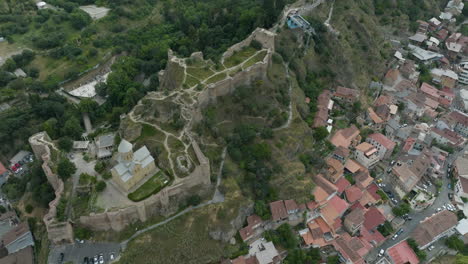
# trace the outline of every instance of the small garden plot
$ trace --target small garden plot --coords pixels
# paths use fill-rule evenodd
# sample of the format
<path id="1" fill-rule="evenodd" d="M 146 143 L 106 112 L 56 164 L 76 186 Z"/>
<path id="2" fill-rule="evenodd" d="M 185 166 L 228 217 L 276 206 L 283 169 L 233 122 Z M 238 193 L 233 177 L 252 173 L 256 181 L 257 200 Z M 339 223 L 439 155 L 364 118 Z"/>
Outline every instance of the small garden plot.
<path id="1" fill-rule="evenodd" d="M 224 65 L 229 68 L 233 67 L 240 64 L 246 60 L 250 57 L 254 55 L 257 51 L 255 48 L 248 46 L 249 47 L 245 47 L 239 51 L 235 52 L 229 57 L 224 60 Z"/>
<path id="2" fill-rule="evenodd" d="M 223 80 L 227 77 L 226 73 L 222 72 L 224 73 L 221 73 L 217 74 L 206 81 L 206 84 L 215 83 L 219 81 Z"/>
<path id="3" fill-rule="evenodd" d="M 214 74 L 214 72 L 207 66 L 205 67 L 196 68 L 192 67 L 187 67 L 186 72 L 187 70 L 187 74 L 191 75 L 197 79 L 200 80 L 204 80 Z"/>
<path id="4" fill-rule="evenodd" d="M 243 69 L 246 69 L 250 67 L 256 63 L 262 61 L 265 57 L 268 51 L 264 50 L 260 52 L 243 64 Z"/>
<path id="5" fill-rule="evenodd" d="M 141 201 L 159 192 L 159 191 L 170 183 L 170 179 L 166 176 L 164 175 L 162 171 L 160 171 L 157 173 L 140 187 L 135 191 L 129 194 L 128 197 L 131 200 L 135 202 Z"/>

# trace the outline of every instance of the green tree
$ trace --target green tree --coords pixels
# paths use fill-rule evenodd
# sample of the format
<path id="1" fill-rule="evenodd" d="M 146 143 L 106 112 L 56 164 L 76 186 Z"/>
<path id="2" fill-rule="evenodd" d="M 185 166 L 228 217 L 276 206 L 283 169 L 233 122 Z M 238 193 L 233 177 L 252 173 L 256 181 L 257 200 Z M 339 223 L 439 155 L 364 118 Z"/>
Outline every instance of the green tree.
<path id="1" fill-rule="evenodd" d="M 65 158 L 62 158 L 59 162 L 57 168 L 58 175 L 63 179 L 61 180 L 67 180 L 71 175 L 75 173 L 77 169 L 74 163 L 72 163 L 69 159 Z"/>
<path id="2" fill-rule="evenodd" d="M 96 172 L 101 173 L 105 170 L 106 166 L 104 162 L 100 161 L 96 162 L 96 163 L 94 168 Z"/>
<path id="3" fill-rule="evenodd" d="M 72 26 L 76 29 L 81 29 L 85 27 L 91 23 L 91 17 L 85 12 L 79 9 L 74 9 L 70 16 L 70 22 Z"/>
<path id="4" fill-rule="evenodd" d="M 68 137 L 63 137 L 59 139 L 58 144 L 59 147 L 62 151 L 69 152 L 72 150 L 73 146 L 73 141 Z"/>
<path id="5" fill-rule="evenodd" d="M 193 195 L 187 198 L 187 204 L 190 206 L 195 206 L 199 204 L 200 204 L 201 201 L 201 197 L 198 195 Z"/>
<path id="6" fill-rule="evenodd" d="M 262 218 L 262 220 L 268 220 L 271 216 L 270 211 L 266 204 L 263 200 L 256 200 L 254 206 L 254 210 L 255 214 L 256 214 Z"/>
<path id="7" fill-rule="evenodd" d="M 410 205 L 407 203 L 403 203 L 399 206 L 392 208 L 392 212 L 397 216 L 402 216 L 410 212 L 411 210 Z"/>
<path id="8" fill-rule="evenodd" d="M 321 141 L 325 139 L 328 135 L 329 134 L 326 128 L 324 127 L 316 127 L 313 134 L 314 138 L 318 141 Z"/>
<path id="9" fill-rule="evenodd" d="M 98 105 L 94 100 L 87 98 L 81 100 L 78 107 L 81 113 L 95 113 L 93 112 L 97 109 Z"/>
<path id="10" fill-rule="evenodd" d="M 106 182 L 102 181 L 99 181 L 96 185 L 96 191 L 101 192 L 105 189 L 107 185 Z"/>
<path id="11" fill-rule="evenodd" d="M 81 126 L 80 123 L 76 117 L 72 117 L 66 121 L 64 125 L 63 131 L 63 135 L 64 134 L 71 137 L 72 138 L 76 139 L 80 137 L 82 132 L 83 131 Z"/>
<path id="12" fill-rule="evenodd" d="M 27 204 L 25 207 L 25 209 L 26 213 L 30 214 L 33 210 L 34 209 L 32 205 L 31 204 Z"/>
<path id="13" fill-rule="evenodd" d="M 461 240 L 457 235 L 453 235 L 451 236 L 445 240 L 445 245 L 452 249 L 457 250 L 460 252 L 461 252 L 464 250 L 465 246 L 463 240 Z"/>

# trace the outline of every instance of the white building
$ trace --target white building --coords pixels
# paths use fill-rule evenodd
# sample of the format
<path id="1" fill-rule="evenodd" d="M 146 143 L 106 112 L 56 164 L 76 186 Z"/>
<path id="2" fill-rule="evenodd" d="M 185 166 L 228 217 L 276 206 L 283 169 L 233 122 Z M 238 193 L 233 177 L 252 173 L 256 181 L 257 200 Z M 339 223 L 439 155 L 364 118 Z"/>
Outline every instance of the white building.
<path id="1" fill-rule="evenodd" d="M 379 160 L 378 150 L 374 146 L 367 142 L 363 142 L 357 146 L 355 152 L 356 160 L 361 164 L 367 168 L 369 168 L 376 164 L 380 159 Z"/>
<path id="2" fill-rule="evenodd" d="M 464 61 L 459 64 L 459 73 L 458 77 L 459 77 L 458 81 L 463 84 L 468 85 L 468 61 Z"/>

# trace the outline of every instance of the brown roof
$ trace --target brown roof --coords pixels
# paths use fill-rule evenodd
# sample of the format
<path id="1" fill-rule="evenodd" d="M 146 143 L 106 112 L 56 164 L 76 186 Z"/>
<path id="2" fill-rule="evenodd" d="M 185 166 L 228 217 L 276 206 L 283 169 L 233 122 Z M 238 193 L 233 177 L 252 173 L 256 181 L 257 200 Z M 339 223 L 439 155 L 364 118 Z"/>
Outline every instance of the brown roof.
<path id="1" fill-rule="evenodd" d="M 4 244 L 4 245 L 8 245 L 26 233 L 29 232 L 29 228 L 27 223 L 23 222 L 19 224 L 18 225 L 3 236 L 2 240 Z"/>
<path id="2" fill-rule="evenodd" d="M 336 148 L 333 153 L 334 154 L 338 156 L 346 159 L 349 155 L 350 154 L 350 150 L 347 148 L 340 146 Z"/>
<path id="3" fill-rule="evenodd" d="M 22 249 L 16 252 L 5 257 L 0 259 L 0 263 L 3 264 L 33 264 L 34 262 L 34 255 L 32 246 L 28 246 L 28 247 Z"/>
<path id="4" fill-rule="evenodd" d="M 288 213 L 290 211 L 298 210 L 299 208 L 297 204 L 294 200 L 284 200 L 285 207 Z"/>
<path id="5" fill-rule="evenodd" d="M 388 95 L 383 95 L 379 96 L 374 102 L 375 107 L 376 106 L 385 105 L 391 104 L 393 100 L 392 96 Z"/>
<path id="6" fill-rule="evenodd" d="M 249 239 L 254 233 L 254 232 L 251 225 L 247 225 L 247 226 L 239 230 L 239 233 L 243 241 L 245 241 Z"/>
<path id="7" fill-rule="evenodd" d="M 319 174 L 314 177 L 314 182 L 320 187 L 329 195 L 337 191 L 337 187 L 332 183 L 325 179 L 322 174 Z"/>
<path id="8" fill-rule="evenodd" d="M 466 127 L 467 125 L 468 127 L 468 115 L 465 114 L 457 111 L 454 111 L 449 114 L 449 116 L 450 118 L 456 121 L 456 122 L 461 124 Z"/>
<path id="9" fill-rule="evenodd" d="M 366 169 L 362 169 L 364 170 L 359 170 L 354 176 L 355 182 L 356 180 L 356 185 L 362 189 L 366 188 L 372 183 L 373 179 L 370 175 L 368 170 Z"/>
<path id="10" fill-rule="evenodd" d="M 270 208 L 272 215 L 273 220 L 276 221 L 278 220 L 287 218 L 288 215 L 284 204 L 283 200 L 278 200 L 280 201 L 271 202 L 270 204 Z"/>
<path id="11" fill-rule="evenodd" d="M 253 214 L 247 217 L 247 221 L 248 225 L 252 226 L 256 226 L 257 224 L 261 224 L 263 222 L 261 218 L 257 215 L 255 214 Z"/>
<path id="12" fill-rule="evenodd" d="M 468 194 L 468 179 L 463 177 L 459 177 L 460 182 L 462 187 L 463 192 L 466 194 Z"/>
<path id="13" fill-rule="evenodd" d="M 345 218 L 345 223 L 349 223 L 355 225 L 360 225 L 364 222 L 365 218 L 364 217 L 364 210 L 358 207 L 351 211 Z"/>
<path id="14" fill-rule="evenodd" d="M 374 108 L 370 107 L 366 110 L 368 110 L 368 114 L 370 118 L 371 118 L 374 123 L 379 124 L 383 122 L 383 121 L 376 113 L 373 109 Z"/>
<path id="15" fill-rule="evenodd" d="M 345 148 L 348 148 L 351 144 L 354 139 L 359 136 L 360 131 L 359 130 L 355 125 L 352 125 L 351 127 L 343 129 L 338 130 L 332 137 L 330 140 L 331 143 L 337 147 L 341 146 Z"/>
<path id="16" fill-rule="evenodd" d="M 422 221 L 411 234 L 411 237 L 414 238 L 418 245 L 421 247 L 425 246 L 433 241 L 437 236 L 450 229 L 456 226 L 458 222 L 457 216 L 453 213 L 447 210 L 444 210 L 429 217 Z"/>
<path id="17" fill-rule="evenodd" d="M 391 83 L 392 85 L 397 80 L 399 75 L 399 70 L 397 69 L 392 69 L 394 68 L 390 69 L 389 69 L 385 75 L 385 79 L 386 81 Z"/>
<path id="18" fill-rule="evenodd" d="M 326 162 L 329 167 L 327 175 L 332 180 L 330 181 L 335 182 L 343 175 L 344 169 L 344 168 L 343 164 L 339 161 L 333 158 L 328 158 L 326 161 Z"/>
<path id="19" fill-rule="evenodd" d="M 356 150 L 358 150 L 362 152 L 366 153 L 374 148 L 375 147 L 370 144 L 366 142 L 364 142 L 360 144 L 356 147 Z"/>
<path id="20" fill-rule="evenodd" d="M 364 168 L 361 164 L 354 160 L 350 159 L 348 159 L 345 164 L 345 168 L 351 172 L 352 173 L 354 173 L 358 171 L 363 168 Z"/>
<path id="21" fill-rule="evenodd" d="M 393 150 L 394 146 L 395 148 L 396 143 L 389 139 L 387 137 L 380 133 L 375 133 L 368 136 L 368 138 L 375 141 L 384 147 L 388 150 Z"/>
<path id="22" fill-rule="evenodd" d="M 334 96 L 345 98 L 353 99 L 357 99 L 357 98 L 359 95 L 359 91 L 355 89 L 345 88 L 347 87 L 338 86 L 336 91 L 334 94 Z"/>
<path id="23" fill-rule="evenodd" d="M 348 202 L 353 203 L 361 198 L 363 194 L 361 190 L 357 187 L 353 185 L 345 190 L 346 197 L 348 201 Z"/>
<path id="24" fill-rule="evenodd" d="M 354 263 L 361 263 L 362 259 L 358 253 L 357 252 L 357 251 L 351 248 L 351 242 L 350 244 L 351 239 L 347 233 L 344 234 L 344 235 L 335 240 L 333 244 L 336 249 L 342 254 L 345 259 L 349 259 L 350 260 Z"/>

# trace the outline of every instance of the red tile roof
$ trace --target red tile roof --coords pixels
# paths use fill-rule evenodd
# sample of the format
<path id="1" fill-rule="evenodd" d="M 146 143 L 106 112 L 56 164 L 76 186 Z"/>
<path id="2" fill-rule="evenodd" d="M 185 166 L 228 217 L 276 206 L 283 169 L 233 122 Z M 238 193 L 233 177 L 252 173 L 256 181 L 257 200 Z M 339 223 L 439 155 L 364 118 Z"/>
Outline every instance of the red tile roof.
<path id="1" fill-rule="evenodd" d="M 284 204 L 283 200 L 278 201 L 272 202 L 270 204 L 270 208 L 272 215 L 273 220 L 276 221 L 278 220 L 287 218 L 288 215 Z"/>
<path id="2" fill-rule="evenodd" d="M 440 98 L 438 89 L 432 86 L 427 83 L 424 82 L 421 86 L 420 89 L 422 92 L 426 94 L 435 98 Z"/>
<path id="3" fill-rule="evenodd" d="M 456 122 L 461 124 L 466 127 L 467 125 L 468 127 L 468 115 L 465 114 L 457 111 L 454 111 L 449 114 L 449 117 L 456 121 Z"/>
<path id="4" fill-rule="evenodd" d="M 444 210 L 429 217 L 422 221 L 411 234 L 411 235 L 415 240 L 420 247 L 424 247 L 433 241 L 436 237 L 450 229 L 456 226 L 458 222 L 457 216 L 453 213 L 447 210 Z"/>
<path id="5" fill-rule="evenodd" d="M 349 208 L 349 204 L 347 202 L 336 195 L 330 199 L 328 203 L 331 206 L 337 211 L 339 215 L 341 215 Z"/>
<path id="6" fill-rule="evenodd" d="M 374 229 L 381 224 L 383 224 L 384 223 L 386 219 L 384 215 L 375 207 L 372 207 L 365 213 L 364 218 L 365 216 L 364 224 L 365 228 L 369 230 L 373 230 Z"/>
<path id="7" fill-rule="evenodd" d="M 378 245 L 379 244 L 385 240 L 385 237 L 377 230 L 370 231 L 365 228 L 363 225 L 360 230 L 360 234 L 364 240 L 365 239 L 368 242 L 374 245 Z"/>
<path id="8" fill-rule="evenodd" d="M 357 99 L 357 98 L 359 95 L 359 91 L 355 89 L 345 88 L 347 87 L 338 86 L 336 91 L 334 94 L 334 96 L 345 98 L 353 99 Z"/>
<path id="9" fill-rule="evenodd" d="M 377 194 L 377 192 L 379 189 L 379 187 L 374 183 L 372 183 L 367 189 L 367 191 L 375 198 L 373 199 L 379 200 L 381 199 L 380 195 Z"/>
<path id="10" fill-rule="evenodd" d="M 249 239 L 254 233 L 254 232 L 251 225 L 249 225 L 239 230 L 239 233 L 243 241 L 245 241 Z"/>
<path id="11" fill-rule="evenodd" d="M 394 146 L 395 148 L 396 143 L 392 141 L 382 134 L 380 133 L 375 133 L 368 136 L 368 138 L 375 141 L 384 147 L 388 150 L 393 150 Z"/>
<path id="12" fill-rule="evenodd" d="M 415 253 L 409 245 L 406 240 L 403 241 L 391 247 L 387 250 L 387 253 L 392 260 L 394 264 L 418 264 L 419 260 Z"/>
<path id="13" fill-rule="evenodd" d="M 353 203 L 360 199 L 361 198 L 363 194 L 361 190 L 357 187 L 355 186 L 351 186 L 351 187 L 345 190 L 345 194 L 348 201 L 348 202 Z"/>
<path id="14" fill-rule="evenodd" d="M 288 211 L 286 212 L 294 211 L 299 209 L 297 203 L 293 200 L 285 200 L 284 202 L 286 210 Z"/>
<path id="15" fill-rule="evenodd" d="M 247 217 L 247 221 L 248 225 L 252 226 L 252 227 L 262 223 L 263 222 L 261 218 L 257 215 L 255 214 L 253 214 Z"/>
<path id="16" fill-rule="evenodd" d="M 0 163 L 0 175 L 5 174 L 3 173 L 7 172 L 7 170 L 1 162 Z"/>
<path id="17" fill-rule="evenodd" d="M 407 152 L 412 149 L 416 141 L 417 140 L 411 137 L 408 137 L 402 149 L 405 152 Z"/>
<path id="18" fill-rule="evenodd" d="M 322 174 L 319 174 L 314 177 L 314 182 L 325 191 L 329 195 L 337 191 L 337 187 L 332 183 L 326 179 L 324 178 Z"/>
<path id="19" fill-rule="evenodd" d="M 339 178 L 341 179 L 339 180 L 334 184 L 336 185 L 338 189 L 338 193 L 342 194 L 344 190 L 350 186 L 352 185 L 350 183 L 346 178 L 342 177 L 343 178 Z"/>

